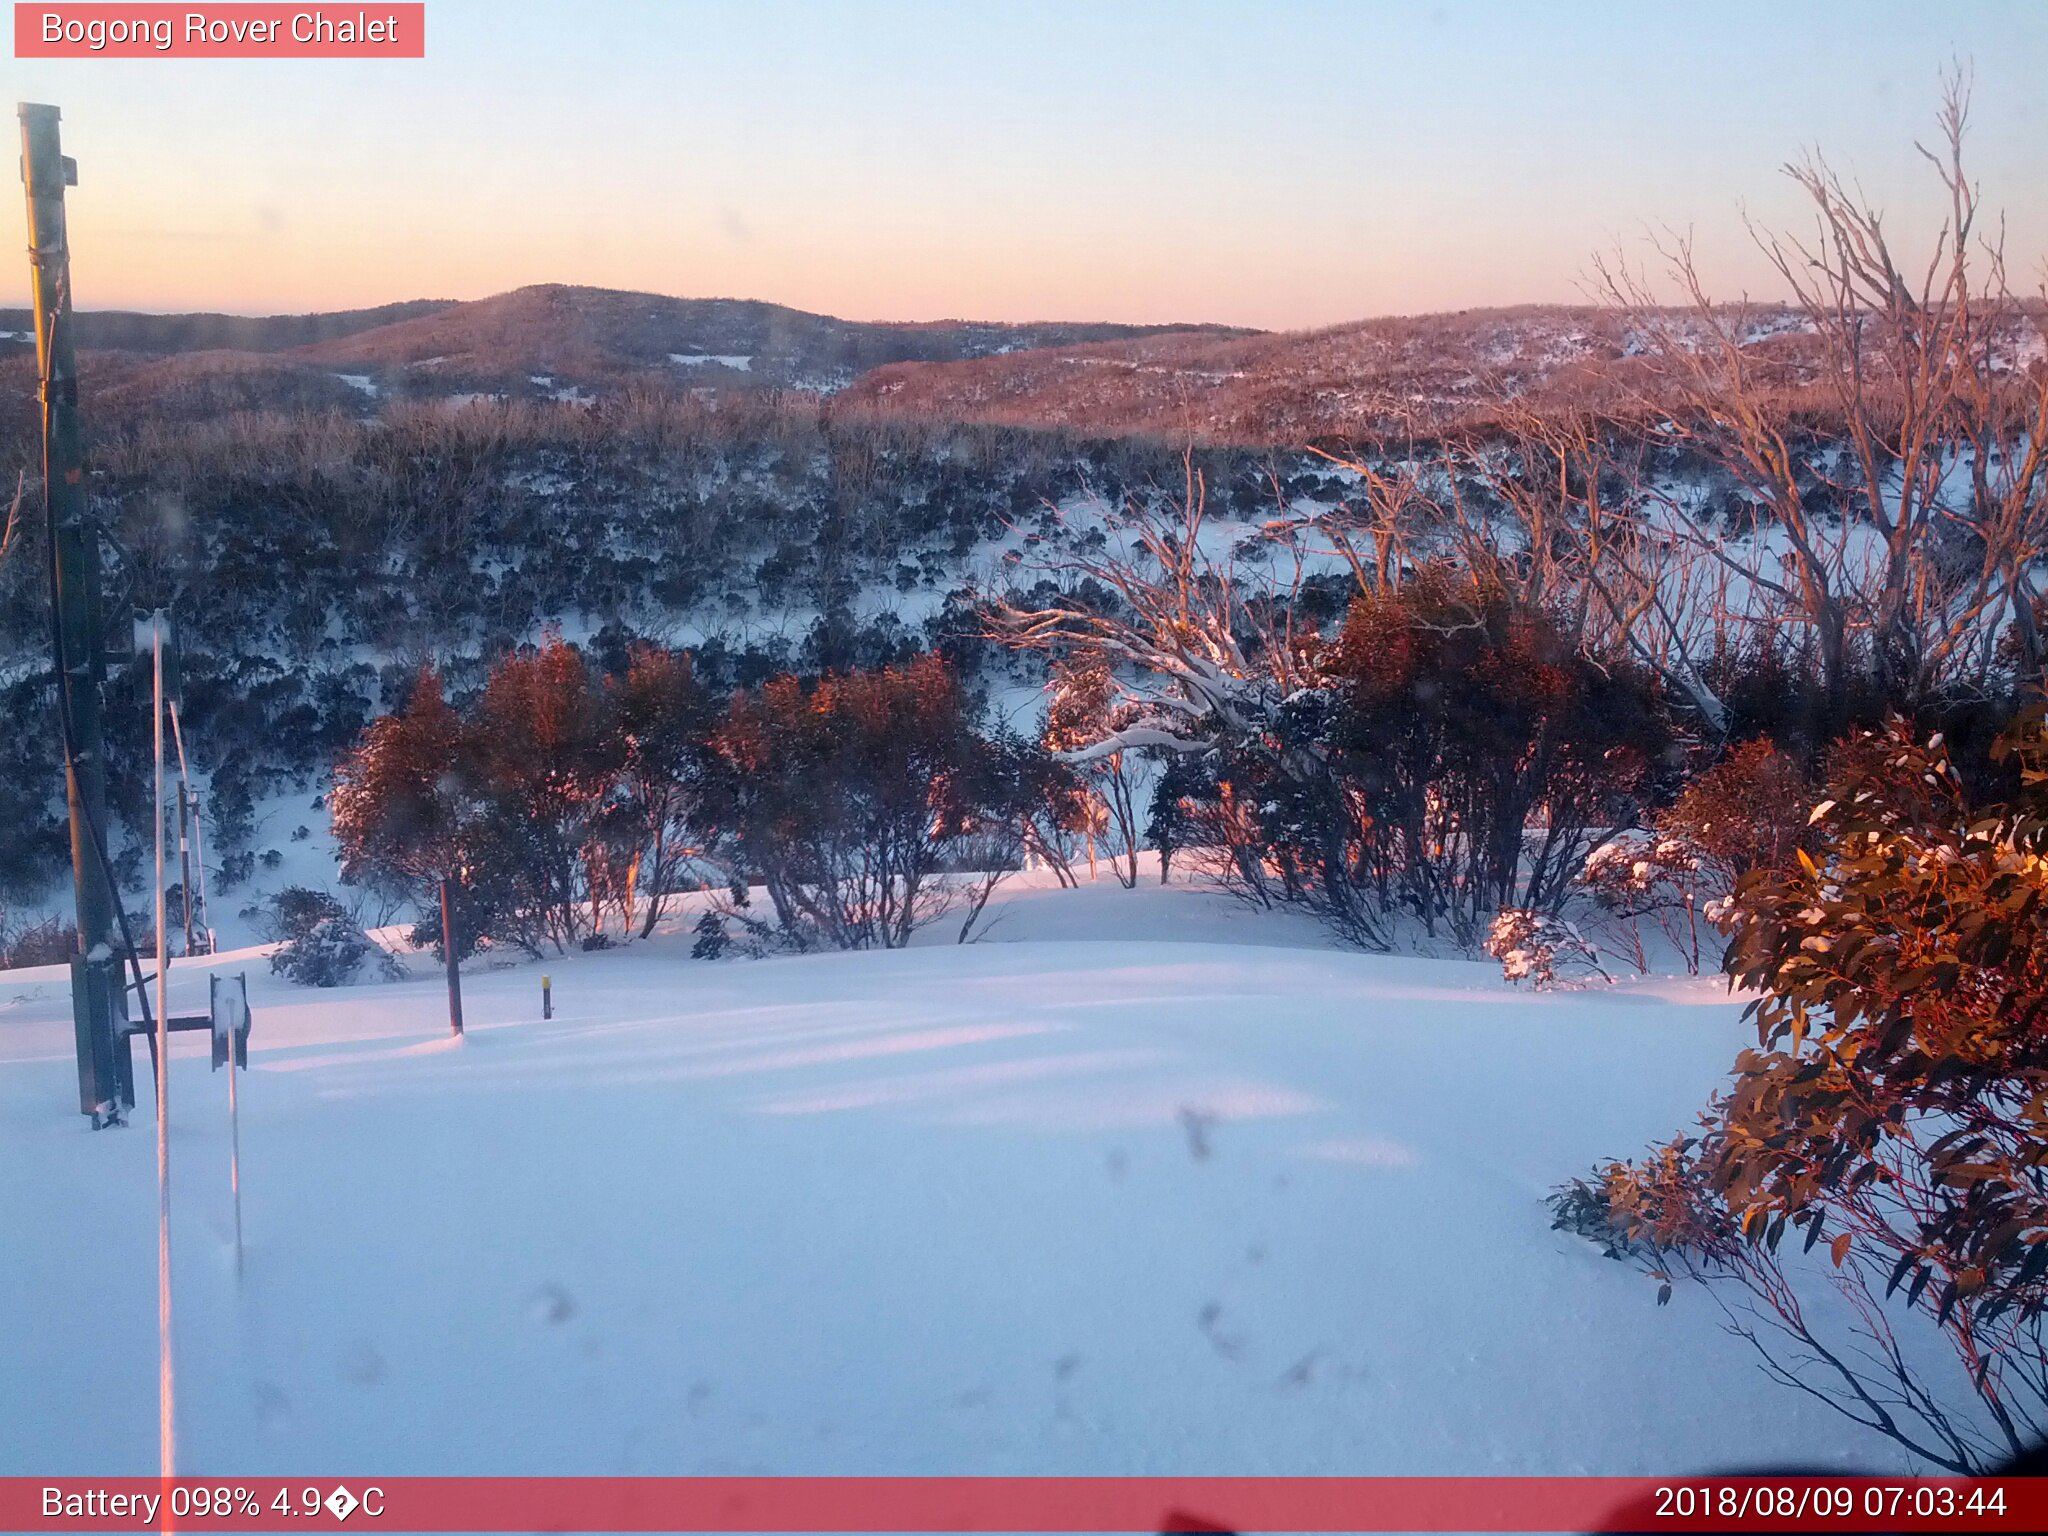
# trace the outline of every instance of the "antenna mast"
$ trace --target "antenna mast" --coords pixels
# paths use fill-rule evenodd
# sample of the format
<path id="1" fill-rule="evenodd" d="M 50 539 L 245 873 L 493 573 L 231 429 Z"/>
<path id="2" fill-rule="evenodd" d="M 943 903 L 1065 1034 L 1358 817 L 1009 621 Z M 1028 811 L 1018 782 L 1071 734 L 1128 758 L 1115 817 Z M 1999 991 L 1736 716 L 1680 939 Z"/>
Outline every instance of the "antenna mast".
<path id="1" fill-rule="evenodd" d="M 43 478 L 53 606 L 52 644 L 70 826 L 79 943 L 70 965 L 81 1110 L 98 1125 L 119 1121 L 121 1108 L 134 1104 L 133 1082 L 122 1032 L 126 1011 L 116 933 L 117 914 L 104 843 L 106 799 L 101 693 L 105 670 L 98 535 L 86 498 L 74 345 L 64 190 L 77 182 L 76 163 L 61 153 L 57 107 L 23 102 L 18 106 L 30 241 L 44 448 Z"/>

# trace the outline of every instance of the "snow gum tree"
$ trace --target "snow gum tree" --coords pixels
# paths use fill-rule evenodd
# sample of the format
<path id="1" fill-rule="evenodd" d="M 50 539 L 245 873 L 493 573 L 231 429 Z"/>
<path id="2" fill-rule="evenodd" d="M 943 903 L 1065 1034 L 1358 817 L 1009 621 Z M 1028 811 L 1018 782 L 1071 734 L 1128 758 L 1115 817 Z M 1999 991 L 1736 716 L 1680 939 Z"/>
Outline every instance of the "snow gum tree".
<path id="1" fill-rule="evenodd" d="M 529 653 L 504 658 L 466 713 L 449 705 L 436 672 L 423 671 L 404 710 L 375 720 L 338 765 L 331 809 L 345 880 L 404 893 L 425 903 L 446 882 L 459 952 L 487 939 L 510 942 L 535 953 L 548 942 L 560 949 L 602 930 L 608 900 L 626 910 L 641 855 L 647 803 L 669 794 L 645 761 L 630 775 L 634 746 L 621 728 L 621 698 L 595 678 L 577 649 L 556 637 Z M 645 678 L 633 708 L 652 712 L 654 684 Z"/>
<path id="2" fill-rule="evenodd" d="M 710 816 L 729 833 L 742 862 L 763 883 L 785 939 L 853 949 L 903 947 L 918 928 L 962 907 L 971 925 L 1002 870 L 1015 856 L 1016 798 L 1026 781 L 1007 771 L 1002 753 L 975 731 L 965 694 L 943 659 L 927 654 L 905 667 L 832 675 L 809 685 L 790 675 L 735 697 L 711 736 L 717 763 L 708 792 Z"/>
<path id="3" fill-rule="evenodd" d="M 478 779 L 488 787 L 492 823 L 500 835 L 498 850 L 525 906 L 559 948 L 600 933 L 607 898 L 624 899 L 638 845 L 617 823 L 630 811 L 621 788 L 626 744 L 613 716 L 616 699 L 600 685 L 580 651 L 556 634 L 530 653 L 510 655 L 495 667 L 477 704 L 468 740 Z"/>
<path id="4" fill-rule="evenodd" d="M 1098 838 L 1111 833 L 1111 870 L 1126 889 L 1137 886 L 1139 834 L 1134 776 L 1127 764 L 1128 749 L 1119 746 L 1105 752 L 1079 754 L 1076 771 L 1086 791 L 1075 802 L 1077 830 L 1085 836 L 1091 876 L 1095 870 Z M 1113 739 L 1116 730 L 1133 708 L 1122 700 L 1108 666 L 1098 661 L 1055 666 L 1051 682 L 1052 696 L 1043 737 L 1044 745 L 1055 753 L 1085 748 L 1098 740 Z"/>
<path id="5" fill-rule="evenodd" d="M 619 844 L 627 846 L 622 915 L 629 930 L 636 921 L 632 909 L 636 894 L 644 893 L 644 915 L 638 918 L 641 937 L 651 933 L 704 841 L 699 818 L 712 704 L 696 680 L 691 655 L 643 645 L 633 650 L 625 676 L 615 682 L 615 723 L 620 735 L 622 799 L 611 815 L 612 864 L 620 863 Z"/>
<path id="6" fill-rule="evenodd" d="M 1336 910 L 1364 923 L 1367 904 L 1411 915 L 1432 935 L 1445 930 L 1466 947 L 1480 942 L 1494 913 L 1509 907 L 1554 915 L 1566 898 L 1598 828 L 1628 821 L 1668 741 L 1663 713 L 1649 676 L 1619 658 L 1603 664 L 1583 654 L 1551 613 L 1468 571 L 1437 565 L 1424 568 L 1397 591 L 1360 594 L 1324 662 L 1331 684 L 1322 740 L 1333 775 L 1325 816 L 1297 856 L 1316 869 L 1318 886 Z"/>
<path id="7" fill-rule="evenodd" d="M 447 701 L 439 675 L 429 667 L 419 674 L 405 708 L 374 720 L 359 743 L 337 766 L 335 787 L 328 801 L 344 879 L 351 883 L 400 889 L 410 896 L 458 872 L 462 864 L 462 787 L 457 777 L 462 724 Z"/>
<path id="8" fill-rule="evenodd" d="M 1184 495 L 1160 507 L 1137 501 L 1110 520 L 1115 538 L 1052 567 L 1068 584 L 1064 594 L 996 601 L 990 631 L 1012 647 L 1051 654 L 1069 693 L 1090 702 L 1059 717 L 1058 757 L 1079 768 L 1137 750 L 1200 760 L 1201 772 L 1179 772 L 1167 821 L 1209 868 L 1256 901 L 1306 905 L 1349 942 L 1387 949 L 1411 922 L 1424 936 L 1476 947 L 1503 906 L 1553 913 L 1567 897 L 1595 826 L 1625 822 L 1667 742 L 1664 712 L 1649 672 L 1624 657 L 1590 657 L 1557 609 L 1492 566 L 1444 558 L 1387 566 L 1343 541 L 1356 582 L 1342 626 L 1328 635 L 1302 613 L 1303 555 L 1242 573 L 1231 555 L 1211 555 L 1202 480 L 1190 469 Z M 1412 502 L 1415 488 L 1398 478 L 1373 482 L 1372 495 L 1394 514 Z"/>
<path id="9" fill-rule="evenodd" d="M 1681 306 L 1665 308 L 1663 288 L 1616 260 L 1600 266 L 1605 295 L 1627 322 L 1645 374 L 1634 400 L 1668 446 L 1702 454 L 1735 485 L 1751 538 L 1731 541 L 1680 497 L 1646 484 L 1635 517 L 1657 527 L 1662 540 L 1725 567 L 1747 621 L 1791 630 L 1817 678 L 1832 734 L 1850 721 L 1852 696 L 1866 684 L 1897 705 L 1914 708 L 1950 689 L 1986 691 L 2000 681 L 1999 635 L 2010 634 L 2013 669 L 2025 684 L 2040 680 L 2045 649 L 2036 618 L 2036 565 L 2048 531 L 2048 374 L 2028 354 L 2039 338 L 2039 306 L 2010 289 L 2001 243 L 1964 165 L 1970 83 L 1961 72 L 1948 79 L 1935 146 L 1920 150 L 1939 180 L 1946 218 L 1925 251 L 1895 252 L 1881 210 L 1817 156 L 1785 167 L 1815 215 L 1810 236 L 1749 229 L 1791 299 L 1788 312 L 1714 303 L 1703 286 L 1689 239 L 1668 237 L 1655 250 Z"/>

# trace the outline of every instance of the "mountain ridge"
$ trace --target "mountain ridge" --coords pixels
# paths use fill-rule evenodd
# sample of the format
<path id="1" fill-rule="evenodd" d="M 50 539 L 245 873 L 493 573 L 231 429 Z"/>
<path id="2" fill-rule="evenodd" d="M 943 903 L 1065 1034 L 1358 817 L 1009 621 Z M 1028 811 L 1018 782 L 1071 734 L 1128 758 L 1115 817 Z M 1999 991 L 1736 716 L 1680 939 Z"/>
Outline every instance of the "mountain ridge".
<path id="1" fill-rule="evenodd" d="M 760 300 L 696 298 L 554 283 L 529 285 L 474 301 L 410 300 L 364 309 L 254 318 L 203 312 L 153 315 L 137 311 L 79 311 L 75 338 L 82 351 L 128 354 L 137 359 L 205 358 L 215 368 L 236 354 L 332 369 L 428 371 L 455 382 L 516 384 L 536 376 L 597 384 L 649 372 L 681 382 L 838 389 L 869 369 L 892 362 L 948 361 L 1014 350 L 1132 339 L 1179 330 L 1216 337 L 1250 334 L 1241 328 L 1199 325 L 1173 326 L 1074 321 L 853 321 Z M 20 351 L 32 338 L 33 314 L 16 307 L 0 310 L 0 346 Z"/>
<path id="2" fill-rule="evenodd" d="M 480 401 L 586 404 L 627 392 L 795 391 L 833 399 L 833 409 L 888 417 L 1063 430 L 1102 438 L 1141 434 L 1218 444 L 1279 445 L 1488 427 L 1505 407 L 1635 409 L 1657 394 L 1651 332 L 1690 333 L 1702 344 L 1727 326 L 1760 374 L 1790 399 L 1816 398 L 1818 369 L 1809 317 L 1781 305 L 1731 305 L 1712 323 L 1683 310 L 1654 321 L 1599 306 L 1529 305 L 1371 318 L 1303 331 L 1266 332 L 1216 325 L 1127 325 L 1108 322 L 850 321 L 757 300 L 686 298 L 564 284 L 536 284 L 473 301 L 414 300 L 367 309 L 281 318 L 86 312 L 78 317 L 84 379 L 102 408 L 116 415 L 205 417 L 247 409 L 377 411 L 386 400 L 459 406 Z M 28 377 L 33 350 L 24 311 L 0 311 L 0 381 Z M 2043 309 L 2029 305 L 2012 338 L 2011 366 L 2044 366 Z"/>
<path id="3" fill-rule="evenodd" d="M 256 316 L 210 311 L 159 312 L 121 309 L 76 311 L 74 341 L 82 349 L 170 355 L 204 351 L 229 351 L 269 354 L 451 308 L 456 300 L 413 299 L 356 309 Z M 32 338 L 35 317 L 32 308 L 0 306 L 0 333 Z"/>

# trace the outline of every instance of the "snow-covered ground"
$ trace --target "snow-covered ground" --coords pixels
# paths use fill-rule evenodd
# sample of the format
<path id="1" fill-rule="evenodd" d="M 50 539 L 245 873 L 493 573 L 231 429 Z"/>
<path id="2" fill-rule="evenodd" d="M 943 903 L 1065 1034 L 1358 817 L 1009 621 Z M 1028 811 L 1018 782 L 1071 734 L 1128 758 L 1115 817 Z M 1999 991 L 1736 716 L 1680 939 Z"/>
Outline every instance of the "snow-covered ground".
<path id="1" fill-rule="evenodd" d="M 311 1473 L 1660 1473 L 1798 1460 L 1893 1470 L 1889 1448 L 1765 1379 L 1696 1292 L 1659 1309 L 1652 1281 L 1550 1226 L 1541 1196 L 1557 1181 L 1689 1123 L 1747 1035 L 1713 982 L 1659 982 L 1542 996 L 1510 991 L 1487 965 L 1335 952 L 1299 919 L 1256 915 L 1192 887 L 1103 885 L 1071 892 L 1020 884 L 982 943 L 716 964 L 689 961 L 687 935 L 467 976 L 468 1038 L 447 1040 L 442 983 L 424 961 L 409 981 L 319 993 L 274 982 L 256 950 L 209 962 L 249 973 L 256 1027 L 241 1103 L 248 1270 L 238 1285 L 229 1250 L 225 1076 L 209 1074 L 202 1036 L 179 1040 L 170 1081 L 181 1469 L 194 1475 Z M 149 1472 L 156 1464 L 155 1166 L 148 1105 L 128 1129 L 94 1134 L 77 1114 L 65 985 L 57 971 L 0 974 L 0 1474 Z M 174 1008 L 203 999 L 205 961 L 176 969 Z M 557 1016 L 540 1019 L 540 973 L 553 975 Z"/>

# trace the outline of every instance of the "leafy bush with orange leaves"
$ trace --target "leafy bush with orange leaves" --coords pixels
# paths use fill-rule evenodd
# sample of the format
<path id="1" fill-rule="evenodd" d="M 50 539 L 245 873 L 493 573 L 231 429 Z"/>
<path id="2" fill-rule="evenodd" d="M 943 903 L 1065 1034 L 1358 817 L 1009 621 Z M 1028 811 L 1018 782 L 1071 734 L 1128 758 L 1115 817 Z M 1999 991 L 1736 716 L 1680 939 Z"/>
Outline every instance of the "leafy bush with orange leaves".
<path id="1" fill-rule="evenodd" d="M 1727 888 L 1754 869 L 1787 866 L 1798 848 L 1813 842 L 1808 814 L 1815 786 L 1797 759 L 1766 737 L 1758 737 L 1736 746 L 1728 755 L 1691 781 L 1656 822 L 1660 833 L 1684 838 L 1726 878 Z"/>
<path id="2" fill-rule="evenodd" d="M 1645 972 L 1652 962 L 1645 941 L 1646 927 L 1663 932 L 1669 952 L 1696 975 L 1713 934 L 1711 921 L 1729 910 L 1728 898 L 1741 878 L 1753 870 L 1788 865 L 1798 849 L 1815 843 L 1808 815 L 1816 790 L 1797 760 L 1765 737 L 1744 742 L 1690 783 L 1670 806 L 1653 816 L 1650 831 L 1621 833 L 1594 850 L 1579 878 L 1605 916 L 1603 938 Z"/>
<path id="3" fill-rule="evenodd" d="M 903 667 L 830 675 L 810 685 L 791 675 L 773 680 L 751 693 L 739 693 L 711 733 L 707 812 L 762 884 L 779 923 L 777 942 L 847 948 L 902 947 L 917 929 L 950 912 L 965 911 L 964 939 L 1003 869 L 1015 865 L 1019 800 L 1028 790 L 1030 776 L 1018 770 L 1023 755 L 979 735 L 959 679 L 941 658 L 928 654 Z M 948 879 L 963 862 L 974 868 Z"/>
<path id="4" fill-rule="evenodd" d="M 2021 783 L 2005 804 L 1973 805 L 1938 735 L 1922 745 L 1902 722 L 1862 742 L 1813 815 L 1819 845 L 1747 877 L 1735 893 L 1724 969 L 1753 992 L 1759 1045 L 1738 1057 L 1735 1082 L 1703 1115 L 1700 1132 L 1601 1173 L 1612 1227 L 1711 1282 L 1734 1281 L 1750 1305 L 1730 1315 L 1772 1372 L 1944 1468 L 1975 1473 L 2021 1451 L 2048 1430 L 2048 738 L 2037 712 L 2010 729 L 1997 751 Z M 1845 1344 L 1804 1305 L 1778 1254 L 1788 1233 L 1828 1250 L 1822 1267 L 1847 1305 L 1853 1338 Z M 1951 1383 L 1930 1381 L 1897 1330 L 1914 1318 L 1940 1329 L 1960 1370 Z"/>
<path id="5" fill-rule="evenodd" d="M 1328 688 L 1290 703 L 1276 726 L 1278 786 L 1257 802 L 1268 856 L 1344 936 L 1380 949 L 1392 943 L 1400 919 L 1476 948 L 1503 908 L 1557 914 L 1600 828 L 1630 818 L 1668 739 L 1666 719 L 1649 678 L 1624 663 L 1592 660 L 1550 611 L 1468 571 L 1431 564 L 1393 589 L 1354 597 L 1344 628 L 1321 660 Z"/>

